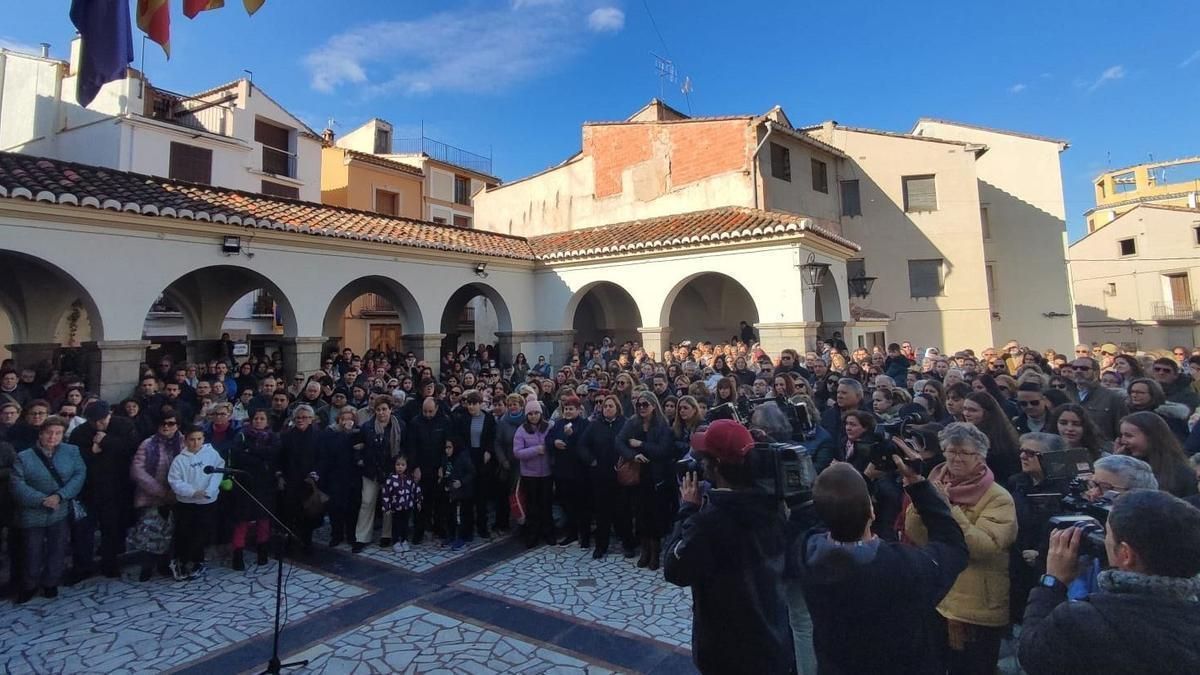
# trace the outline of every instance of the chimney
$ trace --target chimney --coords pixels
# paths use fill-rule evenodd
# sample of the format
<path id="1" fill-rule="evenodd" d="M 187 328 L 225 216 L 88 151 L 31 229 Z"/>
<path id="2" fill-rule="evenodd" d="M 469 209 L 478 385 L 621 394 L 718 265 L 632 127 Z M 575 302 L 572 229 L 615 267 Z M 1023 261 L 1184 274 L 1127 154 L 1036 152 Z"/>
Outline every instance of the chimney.
<path id="1" fill-rule="evenodd" d="M 332 129 L 327 127 L 323 130 L 322 135 L 322 141 L 325 146 L 329 147 L 334 145 L 335 138 L 335 134 Z"/>
<path id="2" fill-rule="evenodd" d="M 40 45 L 40 54 L 42 58 L 50 58 L 50 44 L 43 41 Z"/>
<path id="3" fill-rule="evenodd" d="M 79 74 L 82 56 L 82 38 L 77 32 L 70 44 L 70 51 L 68 76 L 75 76 Z"/>
<path id="4" fill-rule="evenodd" d="M 822 131 L 825 136 L 827 141 L 832 138 L 833 133 L 836 125 L 836 121 L 832 120 L 828 120 L 822 123 Z"/>

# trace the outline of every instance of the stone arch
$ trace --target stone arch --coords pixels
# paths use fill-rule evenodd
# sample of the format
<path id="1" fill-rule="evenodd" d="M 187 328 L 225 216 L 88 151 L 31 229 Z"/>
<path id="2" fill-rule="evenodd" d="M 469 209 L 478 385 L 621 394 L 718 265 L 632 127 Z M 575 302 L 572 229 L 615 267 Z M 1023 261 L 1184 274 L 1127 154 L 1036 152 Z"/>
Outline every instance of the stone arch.
<path id="1" fill-rule="evenodd" d="M 81 326 L 86 323 L 88 330 L 81 336 L 89 340 L 104 340 L 104 330 L 102 316 L 91 294 L 69 273 L 54 263 L 22 252 L 0 249 L 0 268 L 6 271 L 0 278 L 0 311 L 7 315 L 12 328 L 13 344 L 32 343 L 70 343 L 70 335 L 59 335 L 63 321 L 77 303 L 81 315 L 75 320 Z"/>
<path id="2" fill-rule="evenodd" d="M 569 327 L 575 332 L 574 339 L 581 344 L 589 342 L 599 343 L 602 336 L 610 334 L 618 345 L 627 340 L 639 340 L 637 329 L 643 325 L 640 309 L 632 295 L 622 286 L 614 282 L 602 280 L 588 283 L 575 292 L 567 303 L 562 325 Z"/>
<path id="3" fill-rule="evenodd" d="M 297 319 L 291 300 L 276 283 L 256 270 L 232 265 L 216 265 L 195 269 L 177 278 L 163 289 L 162 296 L 173 303 L 182 313 L 188 339 L 212 339 L 220 337 L 225 319 L 233 305 L 248 294 L 260 289 L 268 292 L 273 300 L 278 319 L 282 326 L 284 336 L 293 337 L 297 336 Z M 147 315 L 152 311 L 153 307 L 147 308 Z"/>
<path id="4" fill-rule="evenodd" d="M 346 284 L 329 301 L 323 322 L 323 334 L 330 337 L 342 335 L 346 308 L 356 299 L 366 294 L 373 294 L 386 300 L 398 318 L 402 332 L 406 335 L 425 333 L 424 317 L 418 302 L 407 288 L 395 280 L 383 276 L 373 275 L 358 278 Z"/>
<path id="5" fill-rule="evenodd" d="M 753 325 L 760 320 L 760 315 L 756 304 L 747 289 L 733 277 L 717 272 L 700 272 L 688 276 L 679 281 L 666 296 L 660 314 L 660 325 L 669 328 L 672 341 L 693 340 L 725 341 L 737 333 L 740 321 L 745 321 Z"/>
<path id="6" fill-rule="evenodd" d="M 482 282 L 471 282 L 460 287 L 452 293 L 444 304 L 438 331 L 446 336 L 443 341 L 443 350 L 457 349 L 459 342 L 476 342 L 475 337 L 459 340 L 463 335 L 463 324 L 460 320 L 466 307 L 477 297 L 483 297 L 494 312 L 494 331 L 485 331 L 493 335 L 483 335 L 476 331 L 477 335 L 491 344 L 497 343 L 495 332 L 509 333 L 513 330 L 511 316 L 507 304 L 501 295 L 494 287 Z"/>
<path id="7" fill-rule="evenodd" d="M 822 285 L 815 290 L 816 298 L 814 305 L 814 321 L 824 324 L 831 324 L 836 326 L 833 330 L 841 330 L 843 325 L 846 320 L 843 315 L 842 308 L 841 295 L 837 281 L 833 274 L 827 274 L 824 279 Z"/>

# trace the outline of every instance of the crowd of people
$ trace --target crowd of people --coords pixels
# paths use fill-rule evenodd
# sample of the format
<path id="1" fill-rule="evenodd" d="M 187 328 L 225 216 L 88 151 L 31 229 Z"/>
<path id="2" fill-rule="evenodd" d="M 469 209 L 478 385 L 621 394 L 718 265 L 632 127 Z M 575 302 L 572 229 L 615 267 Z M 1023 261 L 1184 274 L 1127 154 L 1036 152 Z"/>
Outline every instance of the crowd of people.
<path id="1" fill-rule="evenodd" d="M 843 500 L 821 513 L 837 542 L 927 543 L 957 526 L 969 555 L 937 600 L 937 648 L 950 672 L 989 672 L 1046 566 L 1048 532 L 1034 495 L 1067 491 L 1063 477 L 1045 474 L 1039 457 L 1069 450 L 1086 457 L 1085 498 L 1101 500 L 1145 487 L 1196 500 L 1200 437 L 1200 350 L 1177 348 L 1158 357 L 1120 353 L 1115 345 L 1078 345 L 1071 356 L 1019 346 L 948 353 L 929 347 L 919 355 L 910 342 L 850 350 L 837 334 L 813 351 L 766 354 L 745 331 L 724 343 L 682 342 L 659 356 L 611 339 L 575 347 L 561 366 L 516 354 L 503 361 L 491 345 L 467 345 L 432 365 L 397 351 L 331 352 L 316 373 L 285 373 L 277 356 L 180 364 L 166 357 L 146 365 L 136 390 L 119 402 L 102 401 L 73 373 L 8 362 L 0 369 L 0 527 L 6 528 L 10 584 L 19 603 L 98 574 L 115 577 L 134 564 L 141 582 L 159 575 L 182 581 L 205 575 L 212 545 L 227 546 L 233 569 L 269 561 L 275 510 L 295 535 L 298 555 L 312 550 L 314 529 L 328 521 L 331 547 L 379 547 L 400 554 L 419 546 L 462 547 L 473 540 L 517 530 L 525 545 L 579 546 L 598 558 L 617 553 L 645 568 L 671 567 L 663 540 L 699 506 L 688 496 L 721 491 L 707 482 L 682 494 L 676 463 L 697 452 L 697 434 L 735 419 L 754 440 L 803 443 L 821 480 L 866 491 L 869 529 L 844 514 L 863 511 Z M 815 673 L 820 644 L 836 629 L 821 626 L 835 614 L 836 596 L 790 590 L 783 625 L 792 627 L 796 668 Z M 798 565 L 828 572 L 828 557 L 841 555 L 822 539 L 807 546 Z M 941 510 L 934 500 L 949 509 L 937 524 L 924 516 Z"/>

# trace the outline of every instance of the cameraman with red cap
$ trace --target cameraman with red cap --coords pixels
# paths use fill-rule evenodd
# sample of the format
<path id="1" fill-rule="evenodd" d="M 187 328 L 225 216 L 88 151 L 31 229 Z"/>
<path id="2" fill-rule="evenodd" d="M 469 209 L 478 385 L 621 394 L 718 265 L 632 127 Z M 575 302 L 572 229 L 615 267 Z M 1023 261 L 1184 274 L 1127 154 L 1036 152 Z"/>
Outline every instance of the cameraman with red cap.
<path id="1" fill-rule="evenodd" d="M 794 653 L 782 577 L 785 559 L 784 519 L 776 498 L 756 489 L 748 456 L 755 442 L 746 428 L 731 420 L 716 420 L 704 431 L 692 435 L 692 453 L 701 460 L 703 478 L 713 485 L 702 498 L 697 473 L 688 473 L 682 481 L 678 520 L 664 547 L 663 567 L 666 581 L 692 589 L 693 605 L 692 651 L 694 664 L 703 673 L 772 675 L 794 673 Z"/>

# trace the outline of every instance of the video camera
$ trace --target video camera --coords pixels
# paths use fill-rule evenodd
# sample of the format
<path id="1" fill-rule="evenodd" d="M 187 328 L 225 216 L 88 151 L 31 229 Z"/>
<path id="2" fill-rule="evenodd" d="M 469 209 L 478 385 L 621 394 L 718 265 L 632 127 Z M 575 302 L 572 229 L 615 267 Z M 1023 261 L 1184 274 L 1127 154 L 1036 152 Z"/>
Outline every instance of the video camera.
<path id="1" fill-rule="evenodd" d="M 811 500 L 812 488 L 816 475 L 809 450 L 804 445 L 789 443 L 756 443 L 746 457 L 755 491 L 792 505 L 798 505 Z M 676 474 L 681 476 L 688 473 L 695 473 L 698 480 L 705 480 L 703 464 L 698 458 L 689 455 L 676 462 Z"/>
<path id="2" fill-rule="evenodd" d="M 893 420 L 877 424 L 874 431 L 871 446 L 869 461 L 880 471 L 895 471 L 897 467 L 893 459 L 893 455 L 904 455 L 895 445 L 893 439 L 897 437 L 907 441 L 913 436 L 910 427 L 928 423 L 928 417 L 922 410 L 911 410 L 902 414 Z M 906 460 L 905 463 L 915 468 L 919 467 L 920 460 Z"/>
<path id="3" fill-rule="evenodd" d="M 1047 520 L 1048 531 L 1075 527 L 1081 529 L 1084 535 L 1081 541 L 1080 553 L 1094 557 L 1104 566 L 1108 565 L 1105 543 L 1105 525 L 1112 508 L 1113 500 L 1109 495 L 1093 501 L 1087 498 L 1088 480 L 1077 474 L 1091 470 L 1085 455 L 1081 458 L 1071 454 L 1084 451 L 1072 450 L 1059 453 L 1043 453 L 1040 458 L 1052 456 L 1048 462 L 1043 459 L 1043 471 L 1048 478 L 1071 478 L 1062 497 L 1058 501 L 1053 513 Z"/>
<path id="4" fill-rule="evenodd" d="M 738 399 L 735 419 L 745 426 L 749 426 L 754 408 L 761 404 L 770 403 L 779 405 L 787 417 L 795 432 L 805 435 L 809 434 L 815 426 L 813 416 L 806 403 L 798 396 L 788 399 L 777 396 L 772 397 L 750 398 L 742 397 Z"/>

